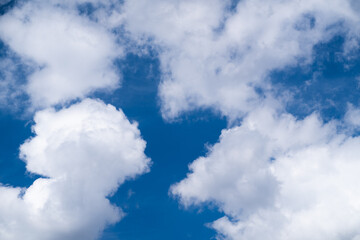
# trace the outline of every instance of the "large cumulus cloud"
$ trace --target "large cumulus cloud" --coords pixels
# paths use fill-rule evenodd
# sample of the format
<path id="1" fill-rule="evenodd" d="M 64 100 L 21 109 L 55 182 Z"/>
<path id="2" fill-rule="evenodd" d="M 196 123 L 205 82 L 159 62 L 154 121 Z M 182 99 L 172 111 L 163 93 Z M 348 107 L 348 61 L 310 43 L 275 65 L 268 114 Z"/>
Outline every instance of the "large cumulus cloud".
<path id="1" fill-rule="evenodd" d="M 20 156 L 26 163 L 27 171 L 43 176 L 26 189 L 0 185 L 0 238 L 8 240 L 29 239 L 97 239 L 105 227 L 120 220 L 123 215 L 121 209 L 111 204 L 107 198 L 126 180 L 148 171 L 150 161 L 144 154 L 145 144 L 135 123 L 130 123 L 121 110 L 97 100 L 86 99 L 69 107 L 58 111 L 50 107 L 55 105 L 59 107 L 67 105 L 77 99 L 80 100 L 97 90 L 111 91 L 120 86 L 121 74 L 114 64 L 114 59 L 124 57 L 123 48 L 113 30 L 121 24 L 118 8 L 120 3 L 116 1 L 48 1 L 37 0 L 33 1 L 20 1 L 0 17 L 0 35 L 3 52 L 0 57 L 0 103 L 4 111 L 9 110 L 9 103 L 18 100 L 12 107 L 21 105 L 22 110 L 32 113 L 36 110 L 44 109 L 35 113 L 34 137 L 27 140 L 20 148 Z"/>
<path id="2" fill-rule="evenodd" d="M 35 136 L 27 140 L 20 148 L 21 157 L 26 163 L 27 171 L 41 175 L 29 188 L 25 189 L 0 186 L 0 238 L 9 240 L 26 239 L 96 239 L 106 225 L 117 222 L 123 215 L 121 209 L 111 204 L 107 198 L 126 180 L 148 171 L 150 160 L 145 156 L 144 151 L 146 143 L 142 139 L 135 123 L 130 123 L 121 110 L 97 100 L 87 99 L 62 110 L 47 109 L 36 113 L 33 129 Z"/>
<path id="3" fill-rule="evenodd" d="M 360 192 L 356 183 L 360 180 L 359 174 L 360 166 L 359 154 L 360 144 L 360 138 L 346 135 L 347 130 L 339 131 L 341 123 L 336 121 L 325 123 L 315 114 L 309 116 L 303 120 L 297 120 L 289 114 L 283 114 L 279 115 L 271 109 L 264 108 L 253 111 L 245 120 L 242 125 L 222 132 L 219 142 L 211 147 L 207 156 L 198 158 L 190 166 L 190 172 L 186 178 L 172 187 L 172 193 L 179 196 L 181 202 L 186 206 L 211 202 L 215 203 L 227 215 L 210 225 L 217 230 L 219 239 L 356 239 L 360 238 L 360 203 Z"/>

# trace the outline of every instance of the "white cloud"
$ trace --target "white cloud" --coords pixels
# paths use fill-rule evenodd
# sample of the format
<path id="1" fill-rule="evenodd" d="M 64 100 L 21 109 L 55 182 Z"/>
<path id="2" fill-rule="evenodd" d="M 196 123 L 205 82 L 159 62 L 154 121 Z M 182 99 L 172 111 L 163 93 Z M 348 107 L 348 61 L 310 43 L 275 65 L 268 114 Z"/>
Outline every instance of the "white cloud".
<path id="1" fill-rule="evenodd" d="M 214 201 L 226 215 L 211 225 L 225 238 L 235 239 L 359 239 L 359 192 L 356 186 L 358 168 L 359 138 L 337 132 L 337 122 L 324 123 L 315 113 L 300 121 L 283 112 L 279 101 L 270 102 L 268 95 L 265 100 L 256 92 L 259 87 L 267 94 L 272 88 L 267 78 L 270 71 L 303 61 L 311 63 L 313 45 L 326 41 L 339 32 L 348 32 L 350 41 L 345 44 L 345 53 L 358 46 L 358 4 L 354 1 L 326 0 L 273 1 L 241 0 L 232 14 L 228 9 L 231 1 L 211 0 L 182 1 L 172 0 L 130 0 L 110 14 L 100 6 L 93 16 L 79 16 L 75 5 L 86 1 L 80 0 L 75 4 L 70 1 L 46 3 L 42 1 L 27 2 L 0 18 L 0 37 L 23 58 L 35 61 L 39 67 L 29 78 L 26 88 L 34 107 L 43 107 L 83 97 L 97 89 L 115 89 L 119 83 L 119 76 L 111 64 L 114 58 L 122 55 L 122 50 L 116 43 L 116 37 L 108 30 L 126 21 L 125 27 L 132 37 L 142 43 L 144 39 L 157 46 L 163 74 L 159 90 L 164 118 L 174 118 L 183 112 L 205 107 L 215 109 L 232 120 L 245 117 L 240 126 L 223 131 L 218 143 L 211 148 L 208 155 L 193 161 L 187 178 L 171 188 L 185 206 Z M 62 111 L 46 110 L 36 115 L 35 136 L 20 148 L 29 171 L 50 177 L 38 179 L 29 189 L 0 187 L 0 236 L 6 239 L 32 238 L 37 239 L 93 239 L 106 224 L 116 222 L 122 214 L 104 198 L 127 178 L 146 171 L 149 162 L 143 154 L 144 145 L 135 126 L 130 124 L 121 112 L 97 102 L 87 100 Z M 357 127 L 357 110 L 350 110 L 344 120 Z M 105 5 L 112 5 L 113 1 L 104 1 Z M 260 107 L 265 102 L 271 106 Z M 94 4 L 102 4 L 97 1 L 90 1 Z"/>
<path id="2" fill-rule="evenodd" d="M 266 80 L 268 73 L 272 70 L 298 63 L 299 59 L 310 62 L 312 57 L 312 49 L 315 44 L 327 40 L 336 33 L 343 31 L 354 30 L 351 35 L 356 35 L 358 16 L 356 12 L 348 1 L 285 1 L 277 0 L 271 1 L 251 0 L 239 1 L 234 13 L 230 13 L 228 9 L 230 2 L 217 0 L 207 1 L 174 1 L 160 0 L 154 1 L 137 0 L 125 2 L 123 11 L 126 22 L 125 26 L 133 35 L 137 39 L 148 37 L 161 48 L 160 53 L 161 66 L 163 73 L 162 82 L 159 88 L 159 94 L 162 100 L 162 110 L 165 118 L 173 118 L 186 111 L 207 107 L 214 108 L 229 117 L 236 118 L 249 111 L 261 101 L 255 89 L 260 88 L 266 91 L 271 87 Z M 342 26 L 336 24 L 341 22 Z"/>
<path id="3" fill-rule="evenodd" d="M 185 206 L 209 202 L 215 202 L 226 215 L 210 225 L 218 231 L 220 239 L 355 239 L 360 237 L 360 192 L 356 184 L 360 179 L 359 175 L 360 163 L 358 157 L 360 153 L 360 137 L 351 137 L 338 131 L 339 122 L 323 123 L 319 117 L 313 114 L 302 120 L 297 120 L 289 114 L 278 115 L 275 111 L 265 107 L 254 111 L 245 119 L 242 125 L 222 132 L 219 142 L 212 147 L 206 157 L 200 157 L 189 166 L 191 171 L 184 180 L 172 187 L 172 193 L 180 197 L 181 201 Z"/>
<path id="4" fill-rule="evenodd" d="M 54 2 L 38 1 L 32 1 L 21 4 L 0 18 L 0 36 L 10 47 L 14 51 L 25 60 L 30 60 L 36 63 L 38 67 L 34 71 L 29 77 L 25 90 L 30 97 L 32 104 L 35 108 L 49 106 L 78 98 L 83 98 L 88 94 L 98 89 L 112 90 L 120 85 L 120 76 L 112 62 L 115 58 L 123 56 L 123 50 L 116 42 L 116 38 L 105 25 L 91 20 L 86 16 L 79 15 L 76 9 L 58 5 Z"/>
<path id="5" fill-rule="evenodd" d="M 228 9 L 230 1 L 174 1 L 158 0 L 154 1 L 137 0 L 124 2 L 125 26 L 140 43 L 146 39 L 160 48 L 159 55 L 163 75 L 159 90 L 163 116 L 168 119 L 175 118 L 184 112 L 202 108 L 215 109 L 227 117 L 229 122 L 243 120 L 240 126 L 223 131 L 218 143 L 211 148 L 207 156 L 198 158 L 190 166 L 190 172 L 185 179 L 171 188 L 172 193 L 180 198 L 181 203 L 186 206 L 212 202 L 217 204 L 226 216 L 211 224 L 219 232 L 219 238 L 236 239 L 359 239 L 359 203 L 360 193 L 354 183 L 359 181 L 358 173 L 360 165 L 358 160 L 360 139 L 349 135 L 347 128 L 342 134 L 339 130 L 344 124 L 337 122 L 323 123 L 319 115 L 313 114 L 300 121 L 285 112 L 280 99 L 272 100 L 271 92 L 273 88 L 268 79 L 270 72 L 291 65 L 312 63 L 313 46 L 328 41 L 337 34 L 347 35 L 344 54 L 350 54 L 358 45 L 358 4 L 353 1 L 333 1 L 315 0 L 290 1 L 276 0 L 271 1 L 251 0 L 240 1 L 232 14 Z M 357 112 L 348 112 L 350 122 L 357 117 Z M 265 96 L 258 94 L 257 89 L 261 89 Z"/>
<path id="6" fill-rule="evenodd" d="M 59 111 L 52 109 L 46 109 L 36 114 L 33 129 L 35 136 L 27 140 L 20 148 L 20 155 L 26 163 L 26 167 L 29 172 L 45 176 L 38 179 L 27 189 L 14 188 L 6 186 L 0 186 L 0 238 L 8 240 L 27 239 L 41 240 L 74 239 L 96 239 L 106 225 L 117 222 L 123 215 L 121 209 L 111 204 L 106 197 L 115 192 L 119 185 L 128 179 L 148 171 L 150 162 L 144 153 L 146 143 L 141 137 L 136 124 L 128 121 L 122 111 L 96 100 L 85 99 L 85 100 L 70 107 Z"/>

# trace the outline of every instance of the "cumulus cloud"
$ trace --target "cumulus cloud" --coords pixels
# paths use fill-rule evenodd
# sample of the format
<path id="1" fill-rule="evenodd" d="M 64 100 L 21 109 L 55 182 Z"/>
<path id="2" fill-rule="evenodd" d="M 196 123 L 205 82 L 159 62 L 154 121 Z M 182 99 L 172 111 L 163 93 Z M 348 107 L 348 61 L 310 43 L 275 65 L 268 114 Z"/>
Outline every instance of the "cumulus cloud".
<path id="1" fill-rule="evenodd" d="M 26 141 L 20 148 L 20 156 L 26 163 L 27 171 L 43 176 L 26 189 L 0 185 L 0 238 L 8 240 L 27 239 L 97 239 L 105 227 L 120 220 L 123 214 L 120 208 L 111 204 L 107 197 L 114 193 L 123 181 L 149 171 L 150 160 L 144 154 L 145 144 L 135 123 L 130 123 L 122 111 L 96 100 L 85 99 L 81 102 L 58 111 L 50 107 L 54 105 L 65 105 L 75 99 L 83 99 L 96 90 L 110 91 L 120 86 L 120 74 L 113 63 L 115 59 L 123 57 L 124 51 L 113 29 L 122 24 L 118 1 L 60 1 L 56 0 L 50 1 L 19 1 L 16 6 L 0 17 L 0 39 L 4 53 L 0 57 L 0 104 L 9 108 L 9 104 L 19 97 L 22 105 L 29 99 L 31 110 L 46 109 L 35 114 L 34 136 Z"/>
<path id="2" fill-rule="evenodd" d="M 358 45 L 359 37 L 358 32 L 359 14 L 357 1 L 288 1 L 276 0 L 272 1 L 250 0 L 239 1 L 232 10 L 230 1 L 175 1 L 158 0 L 154 1 L 137 0 L 124 2 L 125 26 L 136 40 L 141 41 L 145 39 L 160 48 L 159 55 L 163 75 L 159 90 L 164 118 L 172 119 L 187 111 L 205 108 L 215 109 L 228 118 L 230 124 L 241 121 L 241 125 L 223 131 L 218 143 L 211 147 L 208 154 L 195 160 L 190 166 L 190 172 L 186 178 L 172 187 L 171 191 L 186 206 L 212 202 L 226 215 L 211 225 L 219 232 L 218 239 L 359 239 L 359 203 L 360 193 L 354 183 L 359 181 L 358 173 L 360 162 L 356 160 L 359 153 L 359 138 L 349 133 L 349 123 L 357 128 L 359 111 L 350 109 L 344 120 L 325 122 L 315 112 L 301 120 L 284 111 L 283 99 L 273 99 L 272 92 L 274 88 L 269 81 L 269 73 L 290 66 L 313 63 L 313 46 L 328 41 L 338 34 L 345 36 L 344 54 L 350 54 Z"/>
<path id="3" fill-rule="evenodd" d="M 120 76 L 113 64 L 115 58 L 123 56 L 123 50 L 116 42 L 116 38 L 106 26 L 98 21 L 91 20 L 86 14 L 80 15 L 76 7 L 65 3 L 60 4 L 55 1 L 50 2 L 44 1 L 27 1 L 20 4 L 0 18 L 0 38 L 25 61 L 30 60 L 36 64 L 32 73 L 28 77 L 25 91 L 30 97 L 31 103 L 35 108 L 46 107 L 56 104 L 61 104 L 77 98 L 83 98 L 88 94 L 98 89 L 112 90 L 120 85 Z"/>
<path id="4" fill-rule="evenodd" d="M 324 123 L 315 113 L 302 120 L 296 120 L 291 114 L 283 114 L 279 115 L 271 109 L 263 108 L 253 112 L 246 118 L 241 126 L 223 131 L 218 143 L 211 147 L 207 156 L 198 158 L 190 166 L 190 172 L 186 178 L 172 187 L 172 193 L 180 197 L 181 201 L 185 206 L 210 202 L 216 203 L 226 215 L 210 225 L 219 232 L 218 239 L 356 239 L 360 238 L 360 191 L 355 183 L 360 180 L 358 172 L 360 168 L 359 154 L 360 144 L 360 137 L 352 137 L 338 131 L 339 122 Z"/>
<path id="5" fill-rule="evenodd" d="M 231 10 L 231 1 L 221 1 L 217 0 L 205 1 L 172 1 L 162 0 L 152 1 L 139 0 L 125 2 L 123 9 L 126 28 L 132 33 L 133 37 L 139 39 L 148 38 L 161 49 L 159 56 L 163 73 L 162 82 L 159 88 L 159 94 L 162 100 L 162 111 L 165 118 L 174 118 L 186 111 L 207 107 L 214 108 L 229 117 L 236 118 L 251 110 L 262 101 L 262 96 L 257 93 L 260 88 L 264 92 L 272 88 L 266 80 L 270 71 L 298 63 L 300 59 L 304 62 L 311 62 L 313 46 L 322 41 L 326 41 L 338 32 L 351 32 L 353 36 L 357 35 L 357 27 L 358 17 L 352 3 L 348 1 L 286 1 L 276 0 L 272 1 L 250 0 L 240 1 L 235 8 Z"/>
<path id="6" fill-rule="evenodd" d="M 159 90 L 163 116 L 167 119 L 175 118 L 184 112 L 202 108 L 212 108 L 235 122 L 241 121 L 241 125 L 223 131 L 218 143 L 211 147 L 207 156 L 198 158 L 190 166 L 190 172 L 184 180 L 174 185 L 171 190 L 185 206 L 211 202 L 217 204 L 225 216 L 211 224 L 219 233 L 218 238 L 235 239 L 359 239 L 360 193 L 353 182 L 357 183 L 359 137 L 354 137 L 348 130 L 340 131 L 344 124 L 336 121 L 324 123 L 316 113 L 301 120 L 285 112 L 280 99 L 270 101 L 273 87 L 268 80 L 269 72 L 291 65 L 311 63 L 313 46 L 341 33 L 348 37 L 343 54 L 351 53 L 358 45 L 359 5 L 356 1 L 326 0 L 273 1 L 247 0 L 241 1 L 232 9 L 231 1 L 211 0 L 153 0 L 130 0 L 118 5 L 112 1 L 53 1 L 49 3 L 42 1 L 25 2 L 0 18 L 0 37 L 23 59 L 33 61 L 37 65 L 24 87 L 34 107 L 45 107 L 83 97 L 97 89 L 113 89 L 119 86 L 119 76 L 112 64 L 113 59 L 123 54 L 111 29 L 122 24 L 133 40 L 143 43 L 147 42 L 157 47 L 163 75 Z M 33 237 L 37 239 L 95 239 L 106 224 L 116 222 L 121 216 L 121 210 L 111 205 L 106 198 L 126 179 L 146 171 L 149 163 L 143 152 L 145 146 L 135 125 L 129 123 L 120 111 L 97 101 L 87 100 L 59 112 L 49 109 L 38 113 L 35 118 L 35 136 L 21 146 L 21 153 L 29 171 L 43 176 L 27 189 L 0 187 L 0 236 L 6 239 L 19 239 Z M 357 129 L 359 110 L 350 107 L 343 123 Z M 82 4 L 97 5 L 94 12 L 84 14 L 80 12 Z"/>
<path id="7" fill-rule="evenodd" d="M 0 186 L 0 238 L 8 240 L 27 239 L 41 240 L 58 239 L 96 239 L 106 225 L 117 222 L 123 215 L 121 209 L 111 204 L 107 198 L 126 180 L 148 171 L 150 162 L 144 153 L 146 143 L 141 137 L 136 123 L 130 123 L 122 111 L 117 109 L 98 100 L 85 99 L 81 102 L 64 109 L 57 111 L 51 108 L 38 112 L 35 116 L 35 123 L 33 130 L 35 136 L 27 140 L 20 148 L 20 156 L 26 163 L 27 172 L 42 175 L 29 188 L 25 189 Z"/>

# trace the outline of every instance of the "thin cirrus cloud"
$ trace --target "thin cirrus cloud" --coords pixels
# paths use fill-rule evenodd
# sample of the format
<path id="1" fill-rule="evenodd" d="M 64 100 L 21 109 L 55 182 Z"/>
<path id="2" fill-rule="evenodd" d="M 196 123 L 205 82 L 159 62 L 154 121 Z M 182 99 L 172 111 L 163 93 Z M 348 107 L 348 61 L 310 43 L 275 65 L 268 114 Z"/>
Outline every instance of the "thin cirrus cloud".
<path id="1" fill-rule="evenodd" d="M 27 171 L 43 176 L 35 181 L 29 188 L 25 189 L 0 186 L 0 238 L 9 240 L 26 239 L 43 240 L 56 239 L 97 239 L 105 227 L 120 220 L 123 215 L 121 209 L 111 204 L 107 197 L 116 191 L 119 185 L 126 180 L 148 171 L 150 160 L 145 156 L 144 151 L 146 144 L 142 138 L 136 124 L 129 122 L 123 112 L 110 105 L 106 105 L 99 100 L 86 99 L 81 102 L 59 111 L 50 108 L 36 113 L 33 129 L 35 136 L 27 140 L 20 148 L 20 156 L 26 163 Z"/>

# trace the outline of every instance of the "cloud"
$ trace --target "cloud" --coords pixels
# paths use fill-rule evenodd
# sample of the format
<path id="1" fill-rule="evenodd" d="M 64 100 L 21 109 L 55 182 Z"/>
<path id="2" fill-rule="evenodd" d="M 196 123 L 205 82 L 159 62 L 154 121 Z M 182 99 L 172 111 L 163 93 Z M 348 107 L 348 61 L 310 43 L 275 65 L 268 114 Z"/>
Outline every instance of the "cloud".
<path id="1" fill-rule="evenodd" d="M 49 1 L 36 0 L 20 2 L 0 18 L 0 35 L 2 47 L 6 50 L 0 60 L 0 105 L 10 108 L 8 104 L 14 101 L 30 111 L 46 109 L 35 113 L 34 136 L 26 141 L 20 148 L 20 156 L 26 163 L 27 172 L 42 175 L 28 189 L 0 185 L 0 238 L 8 240 L 27 239 L 44 239 L 48 240 L 67 239 L 97 239 L 105 227 L 120 220 L 124 214 L 120 208 L 111 204 L 107 197 L 114 193 L 124 181 L 149 171 L 150 160 L 144 155 L 145 143 L 142 139 L 136 123 L 130 123 L 122 111 L 100 101 L 87 99 L 58 111 L 50 107 L 56 105 L 66 105 L 73 100 L 82 99 L 93 92 L 99 90 L 110 91 L 121 86 L 120 74 L 113 61 L 125 55 L 113 28 L 118 27 L 122 21 L 119 12 L 120 3 L 112 1 Z"/>
<path id="2" fill-rule="evenodd" d="M 27 140 L 20 148 L 20 156 L 26 163 L 27 171 L 43 176 L 35 181 L 29 188 L 25 189 L 0 186 L 0 238 L 8 240 L 27 239 L 45 240 L 70 239 L 96 239 L 107 225 L 119 221 L 123 214 L 121 209 L 111 204 L 107 197 L 116 191 L 120 184 L 148 171 L 150 162 L 144 153 L 146 143 L 141 137 L 136 123 L 130 123 L 122 111 L 117 109 L 98 100 L 85 99 L 81 102 L 57 111 L 51 108 L 38 112 L 35 116 L 35 122 L 33 129 L 35 136 Z"/>
<path id="3" fill-rule="evenodd" d="M 339 34 L 346 35 L 344 54 L 350 54 L 358 45 L 359 5 L 354 1 L 326 0 L 281 1 L 243 0 L 232 8 L 231 1 L 209 0 L 182 1 L 172 0 L 134 0 L 114 5 L 113 1 L 65 1 L 36 1 L 23 3 L 0 18 L 0 37 L 25 61 L 32 61 L 36 64 L 24 87 L 34 108 L 42 108 L 84 97 L 98 89 L 111 90 L 119 86 L 119 75 L 112 63 L 115 58 L 123 56 L 123 50 L 112 30 L 122 25 L 132 39 L 140 44 L 147 43 L 159 49 L 162 77 L 159 92 L 163 117 L 171 120 L 185 112 L 201 108 L 211 108 L 227 117 L 230 123 L 241 121 L 241 125 L 223 131 L 219 141 L 209 151 L 208 155 L 197 159 L 190 166 L 190 172 L 184 180 L 174 185 L 171 190 L 185 206 L 211 202 L 217 204 L 225 216 L 211 224 L 219 233 L 219 238 L 236 239 L 283 239 L 359 239 L 359 193 L 356 186 L 359 165 L 357 160 L 359 139 L 347 131 L 357 127 L 358 109 L 349 109 L 344 121 L 349 129 L 341 133 L 342 122 L 324 123 L 318 114 L 312 114 L 301 120 L 284 111 L 284 104 L 281 99 L 273 99 L 269 73 L 291 65 L 312 63 L 314 46 Z M 123 181 L 147 170 L 149 161 L 143 154 L 145 146 L 135 125 L 129 123 L 120 111 L 93 100 L 86 100 L 61 111 L 47 109 L 36 114 L 34 130 L 37 135 L 22 145 L 21 153 L 29 171 L 43 176 L 27 189 L 0 187 L 0 236 L 6 239 L 32 238 L 37 239 L 95 239 L 105 226 L 120 220 L 121 212 L 106 199 Z M 89 3 L 96 7 L 92 11 L 81 14 L 81 7 Z"/>
<path id="4" fill-rule="evenodd" d="M 223 131 L 217 144 L 210 148 L 208 154 L 195 160 L 189 167 L 190 171 L 185 179 L 172 186 L 171 191 L 184 206 L 215 203 L 225 216 L 211 224 L 217 230 L 219 239 L 359 239 L 359 192 L 355 183 L 359 181 L 357 174 L 360 164 L 357 160 L 359 145 L 359 137 L 353 137 L 349 123 L 356 125 L 357 111 L 349 111 L 345 120 L 324 122 L 316 112 L 300 120 L 285 111 L 286 102 L 282 99 L 277 99 L 272 95 L 275 87 L 270 84 L 269 75 L 273 70 L 281 70 L 289 66 L 308 65 L 314 60 L 313 48 L 318 44 L 330 41 L 337 34 L 345 37 L 344 55 L 351 54 L 358 45 L 358 4 L 353 1 L 288 1 L 276 0 L 272 1 L 250 0 L 239 1 L 233 9 L 230 1 L 173 1 L 159 0 L 153 1 L 137 0 L 125 2 L 123 9 L 126 28 L 135 40 L 157 46 L 163 75 L 159 89 L 163 118 L 173 119 L 188 111 L 206 108 L 212 109 L 227 117 L 231 126 L 238 122 L 242 124 Z"/>
<path id="5" fill-rule="evenodd" d="M 359 225 L 360 221 L 360 192 L 356 184 L 360 179 L 358 173 L 360 166 L 359 156 L 360 142 L 360 137 L 352 137 L 338 130 L 341 123 L 336 121 L 325 123 L 315 113 L 302 120 L 297 120 L 290 114 L 279 114 L 270 108 L 265 107 L 255 110 L 246 118 L 241 126 L 222 131 L 219 142 L 211 147 L 207 156 L 198 158 L 190 166 L 190 171 L 186 178 L 172 187 L 172 193 L 179 197 L 181 202 L 186 206 L 212 202 L 216 204 L 226 215 L 210 225 L 219 232 L 218 239 L 346 239 L 356 239 L 360 237 Z"/>
<path id="6" fill-rule="evenodd" d="M 360 126 L 360 109 L 357 108 L 350 104 L 348 104 L 348 109 L 344 117 L 345 122 L 347 126 L 353 128 L 358 129 Z"/>
<path id="7" fill-rule="evenodd" d="M 28 77 L 25 91 L 29 95 L 33 108 L 46 107 L 60 103 L 61 104 L 77 98 L 83 98 L 90 93 L 99 89 L 111 90 L 120 86 L 120 76 L 113 63 L 114 59 L 123 56 L 123 49 L 116 42 L 116 38 L 109 28 L 100 22 L 94 21 L 85 15 L 81 15 L 75 6 L 69 5 L 65 2 L 60 5 L 55 2 L 32 1 L 19 4 L 0 18 L 0 38 L 25 61 L 31 61 L 36 64 L 32 73 Z"/>
<path id="8" fill-rule="evenodd" d="M 20 102 L 19 98 L 23 97 L 23 86 L 20 75 L 21 75 L 21 67 L 18 63 L 18 60 L 12 57 L 8 56 L 0 59 L 0 109 L 10 109 L 14 111 L 18 110 L 20 106 L 18 106 Z"/>
<path id="9" fill-rule="evenodd" d="M 125 1 L 123 9 L 126 29 L 130 31 L 135 39 L 147 38 L 161 49 L 159 55 L 163 74 L 159 92 L 162 102 L 162 112 L 165 118 L 176 118 L 182 113 L 200 108 L 212 108 L 231 118 L 239 118 L 259 104 L 264 96 L 258 92 L 270 92 L 272 88 L 267 78 L 270 71 L 299 63 L 308 63 L 312 61 L 312 49 L 314 45 L 320 42 L 329 40 L 335 34 L 347 32 L 349 35 L 356 36 L 358 16 L 355 10 L 349 1 L 284 1 L 276 0 L 272 1 L 250 0 L 240 1 L 235 8 L 231 10 L 231 1 L 221 1 L 217 0 L 205 1 L 174 1 L 158 0 L 150 2 L 143 0 Z"/>

